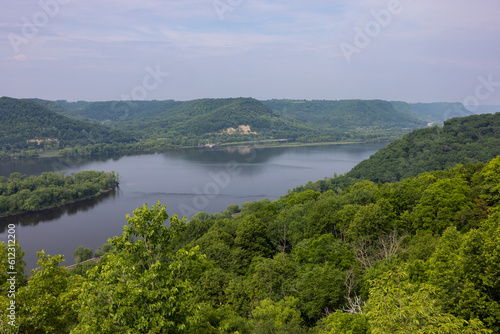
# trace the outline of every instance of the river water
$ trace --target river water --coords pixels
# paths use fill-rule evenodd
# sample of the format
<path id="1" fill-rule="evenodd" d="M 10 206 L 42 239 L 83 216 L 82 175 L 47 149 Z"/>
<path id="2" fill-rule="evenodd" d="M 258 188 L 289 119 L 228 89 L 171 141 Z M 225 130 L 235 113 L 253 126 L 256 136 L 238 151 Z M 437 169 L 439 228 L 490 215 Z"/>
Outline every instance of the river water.
<path id="1" fill-rule="evenodd" d="M 0 218 L 0 242 L 7 240 L 7 224 L 14 224 L 19 243 L 26 252 L 27 271 L 36 266 L 36 252 L 42 249 L 50 255 L 63 254 L 67 265 L 74 263 L 73 251 L 80 245 L 94 249 L 106 242 L 108 238 L 121 234 L 126 223 L 125 215 L 146 203 L 151 206 L 159 200 L 166 205 L 169 215 L 176 214 L 189 217 L 200 211 L 212 213 L 221 212 L 231 203 L 240 204 L 266 198 L 274 201 L 296 186 L 346 172 L 358 163 L 373 154 L 386 144 L 352 144 L 348 145 L 325 145 L 298 147 L 259 148 L 198 149 L 182 150 L 156 154 L 85 158 L 53 158 L 0 161 L 0 175 L 7 176 L 14 172 L 30 175 L 37 175 L 47 171 L 63 171 L 70 173 L 83 170 L 116 171 L 121 175 L 120 187 L 115 191 L 96 199 L 83 201 L 59 208 L 8 218 Z"/>

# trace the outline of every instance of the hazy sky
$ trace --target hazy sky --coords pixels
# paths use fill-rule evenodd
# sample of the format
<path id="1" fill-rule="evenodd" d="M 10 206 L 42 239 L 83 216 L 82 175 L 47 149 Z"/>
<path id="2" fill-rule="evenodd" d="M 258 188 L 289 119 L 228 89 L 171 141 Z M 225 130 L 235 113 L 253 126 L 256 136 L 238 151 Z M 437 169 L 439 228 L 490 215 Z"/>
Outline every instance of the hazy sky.
<path id="1" fill-rule="evenodd" d="M 0 0 L 0 96 L 77 100 L 166 99 L 184 100 L 208 97 L 254 97 L 258 99 L 284 98 L 297 99 L 379 99 L 418 102 L 446 101 L 473 104 L 500 104 L 500 2 L 496 0 L 383 0 L 142 0 Z"/>

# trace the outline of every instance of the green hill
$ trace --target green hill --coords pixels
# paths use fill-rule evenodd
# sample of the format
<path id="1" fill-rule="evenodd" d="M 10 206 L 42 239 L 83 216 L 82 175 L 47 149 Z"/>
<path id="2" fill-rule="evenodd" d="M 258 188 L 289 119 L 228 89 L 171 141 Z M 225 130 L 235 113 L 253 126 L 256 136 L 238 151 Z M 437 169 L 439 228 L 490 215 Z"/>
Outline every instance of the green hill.
<path id="1" fill-rule="evenodd" d="M 435 126 L 428 128 L 415 130 L 392 142 L 367 159 L 362 161 L 351 170 L 343 175 L 327 178 L 296 187 L 290 192 L 294 193 L 306 190 L 313 190 L 323 192 L 329 190 L 340 191 L 360 180 L 369 180 L 375 182 L 394 182 L 418 175 L 420 173 L 446 169 L 457 164 L 469 164 L 484 163 L 500 155 L 500 112 L 493 114 L 485 114 L 453 118 L 445 121 L 443 127 Z"/>
<path id="2" fill-rule="evenodd" d="M 250 126 L 251 131 L 263 136 L 271 136 L 274 134 L 280 136 L 291 135 L 282 132 L 289 131 L 293 132 L 292 136 L 296 136 L 302 133 L 312 133 L 314 129 L 291 119 L 287 119 L 274 112 L 268 108 L 259 101 L 251 98 L 232 98 L 230 99 L 204 99 L 188 101 L 173 108 L 164 108 L 164 114 L 158 115 L 159 123 L 163 127 L 173 126 L 177 126 L 183 131 L 197 135 L 204 135 L 218 133 L 229 128 L 237 128 L 241 125 Z"/>
<path id="3" fill-rule="evenodd" d="M 448 103 L 444 102 L 436 103 L 417 103 L 395 102 L 391 102 L 396 110 L 409 114 L 421 119 L 441 125 L 447 119 L 455 117 L 461 117 L 473 115 L 474 114 L 470 112 L 460 103 Z"/>
<path id="4" fill-rule="evenodd" d="M 399 111 L 389 102 L 377 100 L 369 101 L 358 100 L 330 101 L 275 100 L 259 101 L 251 98 L 228 98 L 224 99 L 201 99 L 189 101 L 139 101 L 77 102 L 55 101 L 59 105 L 78 115 L 110 126 L 110 127 L 140 134 L 144 138 L 168 138 L 174 143 L 176 138 L 184 137 L 187 141 L 212 140 L 224 141 L 229 140 L 242 140 L 255 137 L 250 136 L 243 137 L 237 133 L 232 136 L 218 136 L 223 130 L 243 125 L 250 126 L 251 132 L 256 132 L 259 139 L 282 138 L 304 142 L 325 141 L 345 141 L 388 140 L 398 138 L 408 131 L 426 126 L 428 122 L 417 115 Z"/>
<path id="5" fill-rule="evenodd" d="M 67 108 L 80 116 L 108 125 L 113 128 L 135 133 L 139 135 L 144 139 L 151 138 L 170 138 L 175 145 L 175 140 L 183 137 L 195 142 L 203 139 L 224 141 L 224 137 L 231 137 L 232 140 L 250 138 L 249 136 L 237 132 L 232 136 L 222 135 L 222 131 L 232 128 L 238 129 L 239 126 L 249 126 L 252 133 L 257 132 L 253 137 L 264 138 L 277 137 L 295 138 L 302 135 L 311 135 L 317 133 L 316 129 L 278 114 L 269 109 L 257 100 L 250 98 L 228 98 L 226 99 L 201 99 L 189 101 L 125 101 L 91 102 L 86 103 L 76 102 L 56 101 L 58 105 Z"/>
<path id="6" fill-rule="evenodd" d="M 391 143 L 368 159 L 358 164 L 346 175 L 350 177 L 361 179 L 367 179 L 377 182 L 396 181 L 408 177 L 414 176 L 422 172 L 444 169 L 458 163 L 469 163 L 486 162 L 500 154 L 500 113 L 486 114 L 451 119 L 444 122 L 444 126 L 417 130 L 406 135 L 401 139 Z"/>
<path id="7" fill-rule="evenodd" d="M 10 141 L 5 143 L 16 143 L 16 149 L 39 148 L 41 144 L 31 145 L 26 140 L 52 137 L 65 144 L 56 147 L 63 148 L 75 146 L 124 141 L 127 136 L 140 139 L 141 143 L 137 146 L 132 145 L 112 148 L 95 147 L 84 150 L 65 150 L 63 154 L 90 154 L 121 151 L 130 151 L 161 150 L 180 146 L 184 147 L 212 143 L 229 143 L 250 141 L 283 139 L 293 142 L 305 143 L 322 142 L 353 142 L 386 141 L 398 139 L 410 131 L 424 127 L 446 108 L 463 108 L 462 104 L 411 104 L 378 100 L 343 100 L 339 101 L 313 100 L 277 100 L 259 101 L 254 98 L 239 98 L 200 99 L 189 101 L 117 101 L 89 102 L 85 101 L 69 102 L 64 100 L 52 101 L 32 99 L 30 103 L 35 103 L 46 112 L 51 112 L 50 120 L 56 116 L 65 116 L 55 121 L 59 125 L 48 132 L 49 124 L 42 123 L 35 127 L 38 131 L 32 132 L 20 126 L 18 133 L 24 133 L 36 138 L 26 138 L 12 134 L 5 135 Z M 54 140 L 50 147 L 56 146 Z M 94 139 L 96 132 L 99 140 Z M 111 131 L 118 130 L 123 134 Z"/>
<path id="8" fill-rule="evenodd" d="M 412 129 L 420 128 L 426 126 L 427 122 L 412 115 L 396 109 L 390 102 L 378 100 L 343 100 L 337 101 L 315 100 L 311 101 L 303 100 L 270 100 L 262 102 L 267 106 L 275 111 L 288 116 L 305 123 L 313 125 L 320 128 L 327 129 L 367 130 Z"/>
<path id="9" fill-rule="evenodd" d="M 57 101 L 52 101 L 34 98 L 35 99 L 28 99 L 48 109 L 59 114 L 75 120 L 84 121 L 93 121 L 81 115 L 80 115 L 72 110 L 73 109 L 68 109 L 59 104 Z"/>
<path id="10" fill-rule="evenodd" d="M 182 103 L 170 100 L 165 101 L 115 101 L 93 102 L 77 101 L 79 102 L 56 101 L 57 104 L 62 107 L 88 119 L 106 123 L 125 121 L 142 117 L 145 115 L 149 115 L 157 109 L 165 106 L 176 105 Z"/>
<path id="11" fill-rule="evenodd" d="M 120 132 L 111 130 L 108 128 L 100 125 L 88 123 L 68 118 L 50 110 L 41 105 L 29 100 L 17 99 L 6 97 L 0 98 L 0 148 L 5 151 L 13 151 L 32 148 L 62 148 L 67 146 L 96 144 L 97 143 L 126 142 L 133 140 L 130 136 Z"/>

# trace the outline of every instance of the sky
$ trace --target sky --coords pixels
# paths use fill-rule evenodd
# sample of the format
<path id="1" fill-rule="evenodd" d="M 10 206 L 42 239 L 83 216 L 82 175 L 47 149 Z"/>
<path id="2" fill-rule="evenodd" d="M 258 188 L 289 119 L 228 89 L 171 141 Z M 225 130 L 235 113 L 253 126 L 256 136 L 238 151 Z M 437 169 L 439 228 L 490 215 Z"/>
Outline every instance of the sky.
<path id="1" fill-rule="evenodd" d="M 468 106 L 500 104 L 500 2 L 496 0 L 306 0 L 14 0 L 0 0 L 0 96 L 31 98 L 99 101 L 106 100 L 188 100 L 201 98 L 252 97 L 259 99 L 377 99 L 413 102 L 461 102 Z"/>

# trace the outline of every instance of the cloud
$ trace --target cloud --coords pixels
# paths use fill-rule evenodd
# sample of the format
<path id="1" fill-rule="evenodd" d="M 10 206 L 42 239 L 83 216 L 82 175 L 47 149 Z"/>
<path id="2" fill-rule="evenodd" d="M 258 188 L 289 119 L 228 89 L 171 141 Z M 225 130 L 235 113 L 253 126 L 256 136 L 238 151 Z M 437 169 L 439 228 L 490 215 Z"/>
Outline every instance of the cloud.
<path id="1" fill-rule="evenodd" d="M 26 60 L 27 56 L 26 58 L 26 55 L 22 54 L 17 54 L 19 55 L 15 55 L 12 59 L 20 61 Z"/>
<path id="2" fill-rule="evenodd" d="M 484 0 L 479 3 L 466 0 L 419 1 L 400 0 L 403 11 L 391 19 L 361 52 L 353 55 L 353 61 L 348 65 L 339 46 L 342 42 L 353 44 L 357 31 L 365 29 L 367 23 L 375 19 L 373 13 L 388 9 L 389 0 L 347 0 L 339 1 L 317 0 L 267 0 L 237 1 L 219 0 L 233 7 L 220 18 L 211 0 L 135 0 L 79 1 L 73 0 L 60 6 L 56 13 L 15 53 L 7 37 L 10 32 L 23 36 L 23 26 L 44 8 L 37 1 L 8 1 L 0 14 L 0 67 L 4 80 L 0 84 L 0 89 L 13 96 L 36 96 L 43 92 L 47 96 L 62 98 L 91 99 L 115 98 L 124 83 L 133 84 L 144 68 L 163 62 L 175 69 L 169 78 L 172 88 L 155 91 L 155 98 L 181 98 L 203 96 L 227 96 L 232 95 L 302 98 L 376 97 L 415 100 L 460 100 L 474 85 L 478 76 L 493 73 L 500 78 L 500 66 L 498 62 L 500 26 L 497 22 L 500 10 L 496 0 Z M 94 78 L 106 77 L 106 85 L 96 84 Z M 68 83 L 78 85 L 82 89 L 68 89 Z M 498 94 L 488 102 L 500 101 Z"/>

